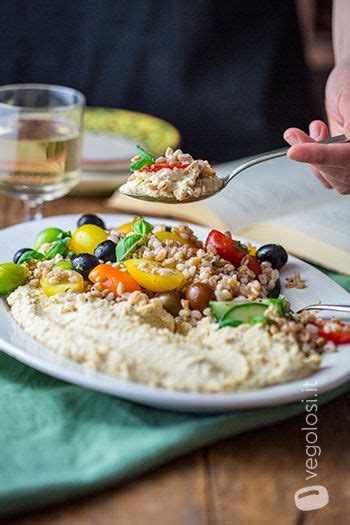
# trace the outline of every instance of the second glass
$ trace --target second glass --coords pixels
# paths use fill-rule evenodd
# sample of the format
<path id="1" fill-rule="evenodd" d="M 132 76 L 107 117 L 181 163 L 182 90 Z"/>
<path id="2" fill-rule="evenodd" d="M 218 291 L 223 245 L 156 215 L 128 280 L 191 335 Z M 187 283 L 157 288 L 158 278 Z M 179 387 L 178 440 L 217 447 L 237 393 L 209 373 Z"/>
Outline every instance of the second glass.
<path id="1" fill-rule="evenodd" d="M 44 201 L 57 199 L 70 192 L 79 182 L 80 172 L 82 121 L 85 99 L 83 95 L 74 89 L 64 87 L 38 84 L 24 84 L 22 85 L 11 85 L 0 87 L 0 191 L 10 196 L 19 198 L 24 201 L 26 220 L 42 217 L 42 205 Z"/>

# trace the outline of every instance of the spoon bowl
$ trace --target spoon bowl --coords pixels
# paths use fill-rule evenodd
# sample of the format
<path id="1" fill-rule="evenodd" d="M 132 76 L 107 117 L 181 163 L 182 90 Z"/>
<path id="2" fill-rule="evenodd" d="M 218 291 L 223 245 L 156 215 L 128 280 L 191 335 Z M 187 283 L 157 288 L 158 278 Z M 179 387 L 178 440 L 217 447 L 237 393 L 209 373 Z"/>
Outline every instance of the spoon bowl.
<path id="1" fill-rule="evenodd" d="M 126 196 L 149 202 L 154 202 L 168 204 L 186 204 L 203 200 L 208 198 L 214 195 L 223 189 L 223 186 L 215 192 L 205 194 L 198 197 L 190 196 L 187 198 L 180 201 L 173 197 L 165 197 L 161 196 L 157 197 L 153 197 L 148 195 L 138 194 L 133 194 L 128 192 L 123 189 L 123 185 L 119 188 L 119 192 Z M 224 178 L 220 178 L 224 182 Z"/>
<path id="2" fill-rule="evenodd" d="M 119 188 L 119 192 L 127 196 L 141 200 L 152 202 L 171 204 L 184 204 L 204 200 L 213 196 L 219 193 L 226 188 L 227 185 L 239 174 L 249 168 L 260 163 L 280 157 L 286 156 L 289 148 L 282 148 L 284 149 L 277 150 L 261 155 L 255 157 L 241 164 L 228 175 L 224 177 L 220 177 L 223 185 L 214 192 L 206 193 L 197 197 L 191 196 L 183 200 L 178 200 L 174 197 L 154 197 L 147 195 L 129 193 L 123 189 L 124 184 Z M 345 135 L 338 135 L 319 142 L 320 144 L 343 143 L 350 141 Z"/>

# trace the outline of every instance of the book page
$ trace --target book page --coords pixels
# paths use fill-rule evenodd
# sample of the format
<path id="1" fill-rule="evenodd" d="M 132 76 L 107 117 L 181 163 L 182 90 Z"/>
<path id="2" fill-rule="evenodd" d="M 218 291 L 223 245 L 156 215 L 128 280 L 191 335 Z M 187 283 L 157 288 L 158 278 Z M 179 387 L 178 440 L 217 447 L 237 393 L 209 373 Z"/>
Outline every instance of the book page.
<path id="1" fill-rule="evenodd" d="M 205 201 L 205 205 L 219 216 L 222 222 L 234 231 L 238 231 L 243 228 L 252 224 L 305 210 L 314 210 L 325 203 L 334 202 L 341 202 L 344 198 L 333 191 L 325 189 L 311 173 L 306 165 L 291 161 L 284 156 L 255 166 L 241 173 L 218 195 Z M 220 177 L 228 174 L 243 161 L 236 161 L 232 163 L 221 164 L 215 168 Z M 330 221 L 334 223 L 333 215 Z M 329 227 L 333 229 L 333 223 Z"/>
<path id="2" fill-rule="evenodd" d="M 343 196 L 339 201 L 320 205 L 319 207 L 283 215 L 277 219 L 263 221 L 239 230 L 241 235 L 254 240 L 262 244 L 271 243 L 282 244 L 287 250 L 295 255 L 333 270 L 350 275 L 350 197 Z"/>
<path id="3" fill-rule="evenodd" d="M 294 229 L 305 233 L 313 237 L 338 248 L 345 251 L 350 251 L 350 197 L 343 196 L 334 202 L 321 205 L 316 208 L 310 209 L 281 216 L 281 218 L 264 221 L 267 224 Z"/>

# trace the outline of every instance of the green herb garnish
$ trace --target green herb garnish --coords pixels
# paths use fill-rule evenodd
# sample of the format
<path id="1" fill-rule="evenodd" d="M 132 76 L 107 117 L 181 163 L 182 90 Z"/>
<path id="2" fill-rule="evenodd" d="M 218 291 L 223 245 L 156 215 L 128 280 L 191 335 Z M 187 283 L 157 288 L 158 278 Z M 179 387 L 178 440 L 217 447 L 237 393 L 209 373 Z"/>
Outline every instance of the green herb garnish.
<path id="1" fill-rule="evenodd" d="M 152 153 L 147 151 L 143 149 L 141 145 L 137 145 L 136 150 L 137 148 L 138 155 L 140 158 L 130 164 L 130 171 L 138 171 L 146 167 L 146 166 L 154 164 L 156 160 L 156 158 Z"/>
<path id="2" fill-rule="evenodd" d="M 122 239 L 118 242 L 115 250 L 116 256 L 116 261 L 121 262 L 138 247 L 146 242 L 148 234 L 153 230 L 153 226 L 142 218 L 133 223 L 132 228 L 133 232 L 128 234 Z"/>
<path id="3" fill-rule="evenodd" d="M 286 315 L 287 306 L 287 302 L 285 298 L 269 298 L 268 301 L 271 304 L 275 307 L 275 309 L 277 312 L 281 317 L 285 317 Z"/>
<path id="4" fill-rule="evenodd" d="M 66 231 L 68 232 L 63 232 L 58 235 L 57 240 L 52 243 L 50 247 L 45 250 L 44 254 L 47 259 L 52 259 L 58 254 L 62 255 L 64 258 L 70 251 L 68 247 L 68 243 L 71 237 L 71 231 Z"/>
<path id="5" fill-rule="evenodd" d="M 136 247 L 140 245 L 143 240 L 143 235 L 136 233 L 130 233 L 122 239 L 117 243 L 115 251 L 116 255 L 116 261 L 119 262 L 123 261 Z"/>
<path id="6" fill-rule="evenodd" d="M 25 252 L 24 252 L 18 261 L 17 265 L 18 263 L 19 265 L 23 264 L 25 261 L 32 260 L 45 260 L 45 256 L 41 253 L 35 250 L 29 250 Z"/>
<path id="7" fill-rule="evenodd" d="M 137 233 L 143 236 L 147 236 L 153 229 L 153 226 L 142 218 L 132 224 L 132 228 L 134 233 Z"/>

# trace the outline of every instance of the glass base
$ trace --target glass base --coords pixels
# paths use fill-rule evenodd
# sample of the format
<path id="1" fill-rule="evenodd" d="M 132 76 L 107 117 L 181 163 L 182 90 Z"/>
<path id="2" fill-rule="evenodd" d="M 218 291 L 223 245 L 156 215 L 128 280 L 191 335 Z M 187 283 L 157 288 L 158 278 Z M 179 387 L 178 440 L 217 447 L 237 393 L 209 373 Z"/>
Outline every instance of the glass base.
<path id="1" fill-rule="evenodd" d="M 42 219 L 43 217 L 43 200 L 25 200 L 23 201 L 24 205 L 24 220 L 27 221 Z"/>

